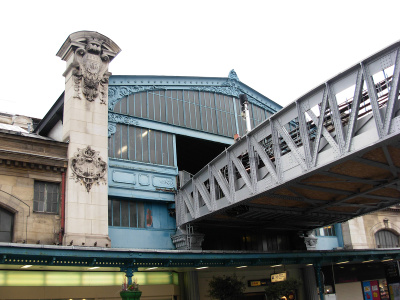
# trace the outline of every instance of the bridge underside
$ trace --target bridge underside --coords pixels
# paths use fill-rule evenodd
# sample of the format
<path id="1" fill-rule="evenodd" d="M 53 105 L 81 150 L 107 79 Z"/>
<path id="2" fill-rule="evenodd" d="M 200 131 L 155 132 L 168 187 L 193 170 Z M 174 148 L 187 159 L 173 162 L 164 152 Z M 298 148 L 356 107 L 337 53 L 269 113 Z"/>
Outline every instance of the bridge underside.
<path id="1" fill-rule="evenodd" d="M 177 225 L 193 224 L 202 227 L 230 227 L 251 229 L 309 230 L 347 220 L 400 203 L 400 102 L 399 98 L 400 80 L 400 42 L 390 46 L 324 83 L 273 115 L 227 149 L 206 166 L 181 188 L 175 198 L 177 210 Z"/>
<path id="2" fill-rule="evenodd" d="M 355 217 L 398 204 L 400 200 L 400 180 L 398 174 L 400 167 L 400 143 L 396 139 L 392 144 L 370 149 L 362 154 L 354 155 L 344 160 L 327 167 L 250 198 L 237 205 L 233 205 L 190 222 L 201 227 L 228 227 L 264 229 L 308 230 L 339 222 L 343 222 Z"/>

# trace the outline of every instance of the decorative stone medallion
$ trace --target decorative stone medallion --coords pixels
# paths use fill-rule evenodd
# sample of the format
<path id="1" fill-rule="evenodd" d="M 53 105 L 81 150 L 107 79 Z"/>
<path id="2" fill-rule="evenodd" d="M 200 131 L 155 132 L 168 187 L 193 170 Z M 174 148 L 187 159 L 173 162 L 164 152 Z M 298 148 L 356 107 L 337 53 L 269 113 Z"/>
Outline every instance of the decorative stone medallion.
<path id="1" fill-rule="evenodd" d="M 84 149 L 78 149 L 78 150 L 71 159 L 72 178 L 75 179 L 75 182 L 79 182 L 86 187 L 87 192 L 89 192 L 93 184 L 99 185 L 101 183 L 106 184 L 106 180 L 104 177 L 107 172 L 107 163 L 99 156 L 99 152 L 94 150 L 89 146 Z"/>
<path id="2" fill-rule="evenodd" d="M 111 74 L 108 70 L 109 59 L 108 55 L 103 54 L 102 44 L 105 42 L 94 38 L 89 38 L 85 47 L 76 49 L 74 61 L 75 69 L 73 70 L 74 86 L 75 93 L 73 97 L 81 99 L 81 94 L 90 102 L 94 101 L 99 95 L 100 103 L 105 105 L 106 103 L 108 88 L 108 79 Z"/>

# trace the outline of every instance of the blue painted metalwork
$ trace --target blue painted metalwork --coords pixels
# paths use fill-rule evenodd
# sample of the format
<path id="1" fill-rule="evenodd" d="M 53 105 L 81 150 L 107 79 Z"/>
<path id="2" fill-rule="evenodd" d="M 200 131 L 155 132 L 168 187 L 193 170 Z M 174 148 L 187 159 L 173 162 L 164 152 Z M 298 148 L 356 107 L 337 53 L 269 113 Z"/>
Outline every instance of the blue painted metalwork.
<path id="1" fill-rule="evenodd" d="M 109 138 L 112 134 L 115 134 L 116 127 L 116 123 L 124 124 L 129 125 L 134 125 L 139 127 L 152 129 L 175 134 L 198 138 L 211 141 L 225 144 L 229 145 L 233 144 L 233 138 L 230 138 L 198 130 L 180 127 L 174 125 L 162 123 L 155 121 L 143 119 L 115 113 L 109 111 L 109 130 L 108 134 Z"/>
<path id="2" fill-rule="evenodd" d="M 109 110 L 113 110 L 114 106 L 118 100 L 128 95 L 144 91 L 159 90 L 188 89 L 203 91 L 210 91 L 236 97 L 242 93 L 248 94 L 249 102 L 264 108 L 271 113 L 273 113 L 281 109 L 282 107 L 267 97 L 256 91 L 245 84 L 239 81 L 238 77 L 231 76 L 227 78 L 209 77 L 192 77 L 170 76 L 143 76 L 121 75 L 111 76 L 109 82 Z"/>
<path id="3" fill-rule="evenodd" d="M 109 158 L 108 178 L 109 192 L 110 196 L 126 197 L 140 199 L 169 201 L 174 202 L 174 193 L 177 189 L 175 176 L 179 173 L 176 167 L 156 165 L 152 164 Z"/>

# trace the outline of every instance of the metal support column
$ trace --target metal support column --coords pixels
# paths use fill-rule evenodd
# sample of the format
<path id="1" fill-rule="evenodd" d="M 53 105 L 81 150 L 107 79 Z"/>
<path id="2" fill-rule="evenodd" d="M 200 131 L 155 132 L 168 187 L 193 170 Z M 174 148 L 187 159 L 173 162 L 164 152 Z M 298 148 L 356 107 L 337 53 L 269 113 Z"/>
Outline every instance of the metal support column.
<path id="1" fill-rule="evenodd" d="M 317 280 L 318 288 L 319 292 L 319 296 L 320 300 L 324 300 L 324 285 L 322 281 L 321 270 L 321 266 L 318 262 L 314 267 L 315 269 Z"/>
<path id="2" fill-rule="evenodd" d="M 128 286 L 132 284 L 132 279 L 134 272 L 137 272 L 138 270 L 138 268 L 128 267 L 123 267 L 125 268 L 121 268 L 121 271 L 125 272 L 125 276 L 127 277 L 127 284 Z"/>

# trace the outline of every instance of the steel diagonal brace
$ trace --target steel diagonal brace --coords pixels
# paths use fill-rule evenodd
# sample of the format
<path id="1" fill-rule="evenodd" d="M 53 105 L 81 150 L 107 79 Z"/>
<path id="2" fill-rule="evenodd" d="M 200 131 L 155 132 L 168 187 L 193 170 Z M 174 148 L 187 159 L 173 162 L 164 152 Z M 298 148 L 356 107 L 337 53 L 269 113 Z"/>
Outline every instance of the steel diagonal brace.
<path id="1" fill-rule="evenodd" d="M 231 156 L 235 156 L 231 153 L 232 152 L 226 151 L 226 155 L 228 168 L 228 172 L 229 184 L 230 194 L 232 195 L 233 199 L 235 199 L 235 195 L 234 197 L 236 191 L 235 184 L 235 179 L 234 168 L 232 160 L 230 158 Z"/>
<path id="2" fill-rule="evenodd" d="M 183 190 L 181 190 L 183 193 L 183 195 L 182 195 L 187 208 L 188 208 L 190 214 L 192 218 L 195 218 L 195 213 L 192 202 L 192 198 L 189 194 L 184 188 Z"/>
<path id="3" fill-rule="evenodd" d="M 319 128 L 317 129 L 322 131 L 322 135 L 326 140 L 339 155 L 340 151 L 338 145 L 333 138 L 326 128 L 324 127 L 323 123 L 321 124 L 322 128 Z M 308 110 L 307 112 L 315 124 L 318 124 L 319 121 L 320 123 L 321 117 L 317 117 L 312 110 Z M 315 162 L 313 163 L 315 167 L 316 162 L 316 158 L 318 151 L 318 149 L 316 153 L 314 153 L 314 158 Z M 317 148 L 314 148 L 314 152 L 315 150 Z M 318 143 L 319 145 L 319 140 Z"/>
<path id="4" fill-rule="evenodd" d="M 273 178 L 278 184 L 280 181 L 279 179 L 274 165 L 264 150 L 261 146 L 252 135 L 250 138 L 251 142 L 251 144 L 257 152 L 267 169 Z"/>
<path id="5" fill-rule="evenodd" d="M 344 136 L 342 122 L 340 115 L 336 98 L 333 88 L 330 84 L 326 83 L 326 87 L 328 91 L 328 100 L 331 112 L 332 112 L 334 126 L 340 152 L 342 155 L 345 145 Z"/>
<path id="6" fill-rule="evenodd" d="M 195 184 L 194 185 L 192 180 L 193 195 L 193 199 L 194 207 L 195 216 L 196 218 L 200 217 L 200 211 L 199 194 L 197 188 Z"/>
<path id="7" fill-rule="evenodd" d="M 212 201 L 210 195 L 207 190 L 203 183 L 201 183 L 198 179 L 194 179 L 193 181 L 198 191 L 202 197 L 209 211 L 213 211 L 217 208 L 212 205 Z"/>
<path id="8" fill-rule="evenodd" d="M 290 136 L 289 135 L 286 129 L 280 124 L 278 120 L 274 120 L 273 122 L 274 124 L 274 128 L 277 130 L 288 146 L 293 154 L 295 158 L 305 172 L 307 168 L 304 157 L 302 156 L 297 147 Z"/>
<path id="9" fill-rule="evenodd" d="M 228 184 L 228 183 L 224 177 L 222 175 L 220 171 L 215 168 L 215 166 L 211 166 L 210 165 L 212 174 L 216 180 L 218 184 L 222 190 L 225 196 L 229 203 L 233 203 L 234 201 L 234 194 L 232 195 L 231 196 L 229 191 Z"/>
<path id="10" fill-rule="evenodd" d="M 309 131 L 307 127 L 307 124 L 305 116 L 305 110 L 301 102 L 297 101 L 296 104 L 298 115 L 298 119 L 301 138 L 302 143 L 305 155 L 305 160 L 307 167 L 307 169 L 311 167 L 312 160 L 311 155 L 310 144 Z"/>
<path id="11" fill-rule="evenodd" d="M 361 100 L 362 96 L 362 91 L 364 80 L 363 73 L 361 68 L 361 66 L 357 72 L 357 74 L 356 85 L 353 100 L 351 104 L 351 111 L 349 119 L 348 127 L 345 146 L 345 152 L 350 152 L 352 139 L 354 135 L 355 126 L 356 124 Z"/>
<path id="12" fill-rule="evenodd" d="M 375 85 L 373 81 L 372 75 L 370 74 L 369 67 L 363 63 L 361 63 L 361 66 L 366 83 L 368 92 L 368 94 L 370 101 L 375 122 L 379 138 L 381 138 L 384 136 L 383 131 L 382 118 L 380 112 L 377 93 L 376 90 Z"/>
<path id="13" fill-rule="evenodd" d="M 399 95 L 400 79 L 399 81 L 400 73 L 400 48 L 398 48 L 396 54 L 395 64 L 394 69 L 391 87 L 389 94 L 389 98 L 387 103 L 387 107 L 385 117 L 385 121 L 383 131 L 384 134 L 387 135 L 389 134 L 394 111 L 395 104 L 398 100 Z"/>
<path id="14" fill-rule="evenodd" d="M 256 152 L 251 144 L 251 141 L 247 135 L 246 141 L 247 139 L 247 144 L 249 160 L 251 180 L 252 189 L 252 193 L 255 194 L 257 191 L 257 181 L 258 183 L 257 175 L 258 163 L 256 157 Z"/>
<path id="15" fill-rule="evenodd" d="M 312 110 L 308 110 L 308 114 L 312 119 L 314 123 L 317 127 L 317 133 L 315 137 L 314 143 L 314 147 L 312 155 L 312 167 L 316 166 L 319 146 L 321 138 L 321 134 L 323 134 L 325 128 L 323 124 L 324 122 L 324 116 L 327 104 L 327 89 L 325 88 L 323 93 L 322 104 L 321 102 L 320 113 L 320 118 L 316 117 Z M 334 146 L 332 146 L 334 149 L 338 147 L 334 141 Z M 334 139 L 329 139 L 332 140 Z"/>
<path id="16" fill-rule="evenodd" d="M 243 180 L 251 192 L 254 192 L 254 188 L 253 188 L 250 176 L 248 174 L 245 169 L 243 165 L 236 156 L 231 153 L 230 155 L 230 159 L 231 159 L 233 163 L 236 167 Z"/>

